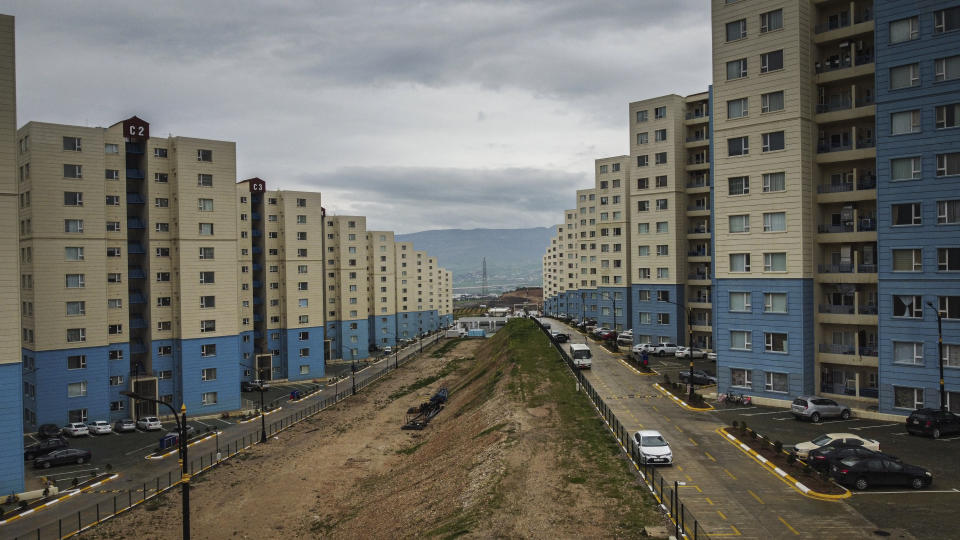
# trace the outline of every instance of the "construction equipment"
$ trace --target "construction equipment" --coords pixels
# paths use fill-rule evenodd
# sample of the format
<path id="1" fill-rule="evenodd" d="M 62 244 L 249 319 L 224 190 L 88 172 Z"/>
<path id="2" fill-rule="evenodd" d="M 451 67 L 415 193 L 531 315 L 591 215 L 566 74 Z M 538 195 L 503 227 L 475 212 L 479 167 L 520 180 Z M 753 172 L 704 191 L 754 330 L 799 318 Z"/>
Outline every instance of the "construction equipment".
<path id="1" fill-rule="evenodd" d="M 407 410 L 406 417 L 406 422 L 401 429 L 410 430 L 421 430 L 425 428 L 432 418 L 436 416 L 443 408 L 448 396 L 448 389 L 444 387 L 438 390 L 430 399 L 429 401 L 421 403 L 418 407 L 412 407 Z"/>

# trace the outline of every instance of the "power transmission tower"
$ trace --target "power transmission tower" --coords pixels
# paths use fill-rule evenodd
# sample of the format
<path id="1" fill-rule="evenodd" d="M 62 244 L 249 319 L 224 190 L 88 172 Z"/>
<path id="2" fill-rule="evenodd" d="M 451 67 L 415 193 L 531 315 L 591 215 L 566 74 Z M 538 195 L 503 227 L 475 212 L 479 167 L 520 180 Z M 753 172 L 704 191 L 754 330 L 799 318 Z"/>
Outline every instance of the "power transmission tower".
<path id="1" fill-rule="evenodd" d="M 487 295 L 487 272 L 486 259 L 485 256 L 482 260 L 482 295 L 485 296 Z"/>

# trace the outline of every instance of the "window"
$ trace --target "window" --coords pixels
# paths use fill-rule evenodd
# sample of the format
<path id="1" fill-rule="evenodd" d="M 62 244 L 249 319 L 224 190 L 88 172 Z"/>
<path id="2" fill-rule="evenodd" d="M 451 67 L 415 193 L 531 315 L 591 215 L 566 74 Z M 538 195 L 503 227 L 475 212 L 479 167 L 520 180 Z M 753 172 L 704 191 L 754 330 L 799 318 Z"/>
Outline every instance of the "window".
<path id="1" fill-rule="evenodd" d="M 648 166 L 649 162 L 649 156 L 647 155 L 638 155 L 637 158 L 637 166 L 639 167 L 643 167 Z"/>
<path id="2" fill-rule="evenodd" d="M 945 201 L 937 201 L 937 210 L 938 214 L 937 219 L 937 223 L 941 225 L 948 224 L 960 224 L 960 200 L 949 200 Z"/>
<path id="3" fill-rule="evenodd" d="M 212 308 L 216 308 L 216 301 L 215 296 L 209 295 L 205 296 L 200 296 L 200 309 Z"/>
<path id="4" fill-rule="evenodd" d="M 732 253 L 729 260 L 730 272 L 750 272 L 750 253 Z"/>
<path id="5" fill-rule="evenodd" d="M 167 158 L 168 156 L 168 152 L 166 148 L 155 147 L 154 150 L 154 157 L 157 158 Z"/>
<path id="6" fill-rule="evenodd" d="M 161 233 L 165 233 L 169 232 L 169 223 L 161 222 L 157 222 L 155 225 L 155 232 Z"/>
<path id="7" fill-rule="evenodd" d="M 732 196 L 743 195 L 749 194 L 749 177 L 745 176 L 740 176 L 738 177 L 732 177 L 728 179 L 728 194 Z"/>
<path id="8" fill-rule="evenodd" d="M 205 198 L 199 198 L 198 201 L 198 210 L 202 212 L 209 212 L 214 210 L 214 203 L 213 199 Z"/>
<path id="9" fill-rule="evenodd" d="M 157 301 L 156 303 L 157 307 L 162 307 L 171 306 L 171 297 L 157 297 Z"/>
<path id="10" fill-rule="evenodd" d="M 896 181 L 917 179 L 921 178 L 921 157 L 910 157 L 908 158 L 891 159 L 891 180 Z"/>
<path id="11" fill-rule="evenodd" d="M 170 280 L 170 272 L 157 272 L 156 275 L 156 281 L 159 282 L 169 282 Z"/>
<path id="12" fill-rule="evenodd" d="M 65 247 L 65 259 L 69 261 L 80 261 L 84 260 L 84 247 Z"/>
<path id="13" fill-rule="evenodd" d="M 667 139 L 667 130 L 665 129 L 659 129 L 655 130 L 655 141 L 657 142 L 666 141 Z"/>
<path id="14" fill-rule="evenodd" d="M 661 210 L 667 210 L 668 208 L 668 199 L 656 199 L 656 210 L 660 211 Z"/>
<path id="15" fill-rule="evenodd" d="M 304 291 L 302 290 L 308 290 L 308 282 L 299 282 L 298 285 L 298 290 Z"/>
<path id="16" fill-rule="evenodd" d="M 608 166 L 606 165 L 600 165 L 599 168 L 599 173 L 607 173 L 608 171 Z"/>
<path id="17" fill-rule="evenodd" d="M 638 255 L 641 256 L 649 256 L 649 246 L 645 245 L 641 245 L 643 246 L 638 246 Z"/>
<path id="18" fill-rule="evenodd" d="M 66 178 L 74 178 L 78 179 L 82 178 L 82 166 L 75 164 L 63 164 L 63 176 Z"/>
<path id="19" fill-rule="evenodd" d="M 751 350 L 752 346 L 751 341 L 751 331 L 742 331 L 736 330 L 730 332 L 730 348 L 740 350 Z"/>
<path id="20" fill-rule="evenodd" d="M 72 355 L 67 357 L 67 366 L 68 370 L 86 369 L 86 355 Z"/>
<path id="21" fill-rule="evenodd" d="M 85 274 L 66 274 L 66 288 L 85 288 Z"/>
<path id="22" fill-rule="evenodd" d="M 648 142 L 648 132 L 644 132 L 640 133 L 636 133 L 636 144 L 639 145 L 647 144 Z"/>
<path id="23" fill-rule="evenodd" d="M 64 222 L 64 233 L 83 233 L 83 219 L 65 219 Z"/>
<path id="24" fill-rule="evenodd" d="M 309 357 L 310 355 L 310 349 L 308 348 L 300 348 L 299 351 L 299 357 Z"/>
<path id="25" fill-rule="evenodd" d="M 118 386 L 123 384 L 124 382 L 124 377 L 121 375 L 118 375 L 114 376 L 110 376 L 109 379 L 109 384 L 112 386 Z"/>
<path id="26" fill-rule="evenodd" d="M 113 324 L 108 326 L 108 334 L 111 335 L 118 335 L 122 334 L 122 324 Z"/>
<path id="27" fill-rule="evenodd" d="M 307 222 L 307 216 L 305 215 L 297 215 L 297 224 L 306 224 Z"/>
<path id="28" fill-rule="evenodd" d="M 894 249 L 892 254 L 893 262 L 893 272 L 922 272 L 922 249 Z"/>
<path id="29" fill-rule="evenodd" d="M 958 118 L 960 118 L 960 103 L 955 104 L 945 105 L 935 107 L 935 115 L 936 119 L 935 124 L 936 129 L 946 129 L 958 127 Z"/>
<path id="30" fill-rule="evenodd" d="M 650 268 L 640 268 L 639 267 L 638 272 L 639 279 L 643 280 L 647 280 L 651 278 L 651 273 Z"/>
<path id="31" fill-rule="evenodd" d="M 157 247 L 159 248 L 155 248 L 155 256 L 158 257 L 169 257 L 170 253 L 170 248 L 166 247 Z"/>
<path id="32" fill-rule="evenodd" d="M 199 283 L 206 284 L 215 283 L 215 272 L 211 271 L 204 271 L 199 273 Z"/>
<path id="33" fill-rule="evenodd" d="M 670 323 L 670 314 L 668 313 L 658 313 L 657 316 L 658 324 L 663 325 L 669 325 Z"/>
<path id="34" fill-rule="evenodd" d="M 655 184 L 657 188 L 667 187 L 668 183 L 668 177 L 665 175 L 660 175 L 655 178 Z"/>
<path id="35" fill-rule="evenodd" d="M 729 233 L 746 233 L 750 231 L 749 216 L 747 213 L 742 215 L 732 215 L 728 217 L 729 223 Z"/>
<path id="36" fill-rule="evenodd" d="M 960 6 L 936 11 L 934 13 L 934 33 L 937 34 L 954 31 L 960 28 Z"/>
<path id="37" fill-rule="evenodd" d="M 300 274 L 304 274 L 308 273 L 308 265 L 298 265 L 298 273 Z"/>
<path id="38" fill-rule="evenodd" d="M 305 232 L 297 232 L 297 240 L 304 241 L 302 240 L 307 240 L 307 233 Z"/>
<path id="39" fill-rule="evenodd" d="M 942 318 L 955 320 L 960 319 L 960 296 L 939 296 L 939 312 Z"/>
<path id="40" fill-rule="evenodd" d="M 751 377 L 751 372 L 746 369 L 735 368 L 731 370 L 731 386 L 745 388 L 752 388 Z"/>
<path id="41" fill-rule="evenodd" d="M 308 250 L 306 249 L 297 249 L 297 257 L 307 257 Z"/>
<path id="42" fill-rule="evenodd" d="M 787 348 L 788 334 L 784 333 L 765 333 L 765 352 L 775 352 L 786 353 L 788 352 Z"/>
<path id="43" fill-rule="evenodd" d="M 212 187 L 213 181 L 212 174 L 198 174 L 198 186 L 205 187 Z"/>
<path id="44" fill-rule="evenodd" d="M 763 213 L 763 228 L 764 232 L 782 232 L 786 231 L 786 227 L 785 212 L 777 212 L 773 213 Z"/>
<path id="45" fill-rule="evenodd" d="M 919 18 L 916 16 L 889 22 L 889 43 L 894 44 L 917 39 L 919 32 Z"/>
<path id="46" fill-rule="evenodd" d="M 943 344 L 943 362 L 944 366 L 955 367 L 960 367 L 960 345 L 952 344 Z M 951 401 L 952 410 L 956 410 L 955 405 L 960 405 L 960 401 Z M 960 394 L 951 392 L 951 398 L 960 399 Z"/>
<path id="47" fill-rule="evenodd" d="M 297 198 L 296 201 L 296 206 L 299 207 L 306 207 L 307 205 L 307 200 L 304 198 Z"/>
<path id="48" fill-rule="evenodd" d="M 107 304 L 108 302 L 108 309 L 122 309 L 122 299 L 108 299 Z"/>
<path id="49" fill-rule="evenodd" d="M 764 253 L 764 272 L 786 272 L 786 253 L 779 252 L 781 253 Z"/>
<path id="50" fill-rule="evenodd" d="M 641 178 L 637 179 L 637 189 L 640 190 L 644 190 L 649 188 L 649 179 L 647 178 Z"/>
<path id="51" fill-rule="evenodd" d="M 767 53 L 761 54 L 761 63 L 760 72 L 765 73 L 773 71 L 782 70 L 783 68 L 783 50 L 778 50 Z"/>
<path id="52" fill-rule="evenodd" d="M 105 195 L 105 206 L 120 206 L 120 197 L 116 195 Z"/>
<path id="53" fill-rule="evenodd" d="M 119 170 L 115 169 L 105 169 L 105 180 L 120 180 L 120 175 Z"/>
<path id="54" fill-rule="evenodd" d="M 752 310 L 751 299 L 751 293 L 747 292 L 729 292 L 729 298 L 730 304 L 729 311 L 736 312 L 749 312 Z"/>
<path id="55" fill-rule="evenodd" d="M 747 136 L 735 137 L 727 139 L 728 143 L 728 156 L 738 156 L 747 155 L 749 152 L 749 140 Z"/>
<path id="56" fill-rule="evenodd" d="M 71 329 L 67 329 L 66 333 L 67 335 L 67 343 L 86 342 L 85 333 L 85 328 L 75 328 Z"/>
<path id="57" fill-rule="evenodd" d="M 656 233 L 660 234 L 669 232 L 669 223 L 665 221 L 661 222 L 656 222 Z"/>
<path id="58" fill-rule="evenodd" d="M 214 235 L 214 223 L 199 223 L 199 235 Z"/>
<path id="59" fill-rule="evenodd" d="M 217 404 L 218 397 L 217 392 L 206 392 L 201 394 L 201 406 L 213 405 Z"/>
<path id="60" fill-rule="evenodd" d="M 775 10 L 760 14 L 760 33 L 764 33 L 780 29 L 783 27 L 783 18 L 782 9 Z"/>
<path id="61" fill-rule="evenodd" d="M 733 21 L 726 24 L 726 42 L 736 41 L 745 38 L 747 34 L 746 25 L 746 19 L 741 19 L 739 20 Z"/>
<path id="62" fill-rule="evenodd" d="M 300 298 L 302 299 L 298 299 L 298 307 L 302 308 L 306 308 L 309 304 L 309 300 L 305 298 Z"/>
<path id="63" fill-rule="evenodd" d="M 764 293 L 764 313 L 787 313 L 787 293 Z"/>
<path id="64" fill-rule="evenodd" d="M 903 295 L 893 295 L 893 317 L 918 318 L 922 318 L 922 311 L 923 309 L 921 296 Z"/>
<path id="65" fill-rule="evenodd" d="M 667 161 L 667 153 L 665 152 L 659 152 L 655 154 L 655 164 L 665 164 Z"/>
<path id="66" fill-rule="evenodd" d="M 81 138 L 77 137 L 62 137 L 63 151 L 74 151 L 79 152 L 82 150 L 81 145 Z"/>
<path id="67" fill-rule="evenodd" d="M 920 80 L 919 63 L 914 63 L 890 68 L 890 89 L 892 90 L 912 87 L 920 85 Z"/>
<path id="68" fill-rule="evenodd" d="M 747 58 L 744 58 L 739 59 L 727 62 L 726 66 L 727 76 L 726 75 L 727 80 L 733 80 L 746 77 L 747 75 Z"/>
<path id="69" fill-rule="evenodd" d="M 959 55 L 934 60 L 935 81 L 940 82 L 960 78 L 960 55 Z"/>
<path id="70" fill-rule="evenodd" d="M 937 166 L 936 173 L 937 177 L 960 175 L 960 152 L 953 153 L 937 154 L 936 159 Z"/>
<path id="71" fill-rule="evenodd" d="M 748 112 L 748 98 L 740 98 L 727 101 L 727 115 L 728 119 L 733 119 L 747 116 Z"/>
<path id="72" fill-rule="evenodd" d="M 169 199 L 167 198 L 155 198 L 155 207 L 158 208 L 168 208 L 169 206 Z"/>
<path id="73" fill-rule="evenodd" d="M 903 204 L 896 204 L 892 205 L 893 223 L 894 226 L 905 226 L 918 225 L 922 224 L 922 220 L 920 203 L 907 203 Z"/>
<path id="74" fill-rule="evenodd" d="M 648 119 L 648 111 L 646 110 L 636 111 L 636 121 L 637 123 L 646 122 Z"/>
<path id="75" fill-rule="evenodd" d="M 649 201 L 647 200 L 641 200 L 643 201 L 638 201 L 638 203 L 637 208 L 638 212 L 644 212 L 649 211 Z"/>
<path id="76" fill-rule="evenodd" d="M 197 160 L 205 162 L 212 162 L 212 150 L 197 149 Z"/>
<path id="77" fill-rule="evenodd" d="M 68 398 L 83 397 L 87 395 L 87 384 L 85 380 L 80 382 L 68 383 Z"/>
<path id="78" fill-rule="evenodd" d="M 216 332 L 216 320 L 200 320 L 200 333 L 212 332 Z"/>
<path id="79" fill-rule="evenodd" d="M 108 283 L 121 283 L 122 281 L 122 274 L 120 273 L 108 273 Z"/>
<path id="80" fill-rule="evenodd" d="M 894 408 L 907 409 L 916 409 L 923 408 L 924 404 L 924 388 L 913 388 L 894 386 Z"/>
<path id="81" fill-rule="evenodd" d="M 667 109 L 665 105 L 660 107 L 656 107 L 654 110 L 655 114 L 655 119 L 663 119 L 666 117 L 666 113 Z"/>
<path id="82" fill-rule="evenodd" d="M 298 323 L 301 324 L 305 324 L 309 323 L 309 316 L 307 315 L 300 315 L 298 318 Z M 356 312 L 351 310 L 351 314 L 355 314 Z"/>
<path id="83" fill-rule="evenodd" d="M 789 391 L 788 380 L 788 374 L 784 373 L 775 373 L 767 372 L 765 375 L 765 390 L 769 392 L 787 393 Z"/>
<path id="84" fill-rule="evenodd" d="M 657 278 L 660 279 L 669 279 L 669 268 L 667 267 L 658 267 L 657 270 Z"/>
<path id="85" fill-rule="evenodd" d="M 172 355 L 172 346 L 170 345 L 166 345 L 162 346 L 158 346 L 157 352 L 158 356 L 168 356 Z"/>
<path id="86" fill-rule="evenodd" d="M 762 152 L 767 152 L 779 150 L 783 150 L 785 146 L 784 134 L 783 130 L 778 132 L 774 132 L 762 134 Z"/>
<path id="87" fill-rule="evenodd" d="M 911 111 L 906 111 L 891 113 L 891 135 L 898 135 L 914 133 L 918 133 L 922 130 L 920 125 L 921 119 L 919 110 L 913 110 Z"/>
<path id="88" fill-rule="evenodd" d="M 168 174 L 166 173 L 155 173 L 155 176 L 154 181 L 157 183 L 168 183 Z"/>

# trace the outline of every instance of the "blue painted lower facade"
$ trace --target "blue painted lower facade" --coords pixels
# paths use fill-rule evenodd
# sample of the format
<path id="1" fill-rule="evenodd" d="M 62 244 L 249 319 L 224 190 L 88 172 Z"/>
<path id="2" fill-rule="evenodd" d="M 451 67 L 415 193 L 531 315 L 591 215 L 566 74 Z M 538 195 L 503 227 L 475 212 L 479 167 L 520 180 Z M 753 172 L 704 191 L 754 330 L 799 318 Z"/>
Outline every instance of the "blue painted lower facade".
<path id="1" fill-rule="evenodd" d="M 39 424 L 49 423 L 63 425 L 70 421 L 70 412 L 73 411 L 75 421 L 111 419 L 110 397 L 129 387 L 125 385 L 111 389 L 110 380 L 111 371 L 119 371 L 125 375 L 129 375 L 129 355 L 122 360 L 109 361 L 109 346 L 101 346 L 48 351 L 34 351 L 24 348 L 22 352 L 24 358 L 29 360 L 36 367 L 23 375 L 23 381 L 32 386 L 34 395 L 23 399 L 18 417 L 35 417 L 36 423 L 24 423 L 23 430 L 34 431 Z M 68 368 L 68 357 L 78 357 L 73 361 L 84 367 Z M 23 396 L 24 388 L 19 388 L 16 394 Z M 119 364 L 115 369 L 111 369 L 111 361 Z"/>
<path id="2" fill-rule="evenodd" d="M 718 279 L 714 281 L 716 319 L 715 326 L 716 350 L 718 354 L 717 376 L 719 392 L 728 393 L 733 392 L 784 400 L 791 399 L 797 395 L 814 393 L 815 369 L 813 279 Z M 786 293 L 786 313 L 765 312 L 765 293 Z M 767 334 L 786 334 L 786 352 L 767 351 L 765 345 Z M 749 310 L 731 311 L 731 293 L 749 293 L 750 305 Z M 750 342 L 749 349 L 734 345 L 733 332 L 746 332 Z M 768 384 L 768 374 L 776 379 L 776 384 Z M 782 375 L 786 375 L 785 387 L 781 385 Z"/>
<path id="3" fill-rule="evenodd" d="M 387 346 L 392 347 L 396 345 L 397 337 L 397 318 L 396 314 L 386 315 L 372 316 L 368 318 L 368 327 L 370 331 L 367 341 L 381 351 Z"/>
<path id="4" fill-rule="evenodd" d="M 289 329 L 283 331 L 286 345 L 286 378 L 291 381 L 308 380 L 325 376 L 325 365 L 324 350 L 325 330 L 323 326 L 305 328 Z"/>
<path id="5" fill-rule="evenodd" d="M 18 362 L 0 364 L 0 396 L 4 396 L 0 403 L 0 497 L 13 493 L 21 493 L 24 489 L 24 466 L 23 455 L 24 409 L 22 376 L 23 368 L 22 364 Z"/>
<path id="6" fill-rule="evenodd" d="M 330 321 L 326 326 L 326 338 L 331 341 L 332 357 L 347 360 L 360 359 L 369 357 L 369 319 L 361 319 L 341 321 Z"/>
<path id="7" fill-rule="evenodd" d="M 631 296 L 629 287 L 602 287 L 597 290 L 597 308 L 598 313 L 597 320 L 599 325 L 604 327 L 622 331 L 632 327 L 628 316 L 631 312 Z"/>
<path id="8" fill-rule="evenodd" d="M 681 305 L 685 303 L 685 286 L 675 284 L 644 284 L 630 286 L 630 318 L 634 343 L 647 343 L 670 342 L 680 344 L 686 344 L 686 316 L 683 308 L 671 302 L 675 302 Z M 657 300 L 662 296 L 670 302 Z"/>
<path id="9" fill-rule="evenodd" d="M 181 396 L 174 395 L 174 404 L 180 402 L 186 406 L 188 415 L 202 415 L 240 409 L 240 392 L 239 383 L 242 371 L 240 364 L 241 359 L 238 335 L 227 336 L 182 340 L 174 344 L 174 350 L 180 353 L 180 370 L 173 375 L 175 379 L 179 378 L 181 389 Z M 201 347 L 205 345 L 216 345 L 216 354 L 212 356 L 201 356 Z M 202 380 L 203 369 L 216 368 L 216 376 L 211 380 Z"/>

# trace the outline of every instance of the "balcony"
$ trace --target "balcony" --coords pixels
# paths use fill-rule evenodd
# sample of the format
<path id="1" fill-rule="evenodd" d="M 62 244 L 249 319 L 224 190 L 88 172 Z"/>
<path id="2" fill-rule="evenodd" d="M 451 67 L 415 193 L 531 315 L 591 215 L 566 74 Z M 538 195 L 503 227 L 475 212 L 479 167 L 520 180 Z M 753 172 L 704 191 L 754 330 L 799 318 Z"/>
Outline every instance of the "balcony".
<path id="1" fill-rule="evenodd" d="M 128 249 L 127 254 L 145 254 L 145 251 L 141 244 L 136 242 L 128 243 Z"/>
<path id="2" fill-rule="evenodd" d="M 824 184 L 817 187 L 817 194 L 835 193 L 848 192 L 856 190 L 872 190 L 876 189 L 876 176 L 871 173 L 867 173 L 855 183 L 851 181 L 832 184 Z"/>
<path id="3" fill-rule="evenodd" d="M 253 280 L 252 283 L 252 284 L 255 289 L 264 287 L 263 286 L 263 284 L 261 281 L 257 280 Z"/>
<path id="4" fill-rule="evenodd" d="M 687 120 L 697 120 L 702 119 L 705 121 L 709 121 L 709 112 L 702 110 L 695 111 L 686 113 L 685 118 Z"/>
<path id="5" fill-rule="evenodd" d="M 129 303 L 133 305 L 146 304 L 146 299 L 141 290 L 129 290 Z"/>
<path id="6" fill-rule="evenodd" d="M 858 218 L 855 215 L 854 220 L 840 224 L 822 224 L 818 225 L 818 242 L 825 243 L 834 243 L 838 242 L 847 243 L 870 242 L 877 240 L 875 234 L 877 227 L 876 220 L 873 216 L 868 217 Z"/>
<path id="7" fill-rule="evenodd" d="M 127 224 L 127 228 L 131 230 L 138 229 L 145 229 L 145 225 L 144 225 L 143 221 L 136 217 L 128 217 Z"/>
<path id="8" fill-rule="evenodd" d="M 257 212 L 252 212 L 251 215 L 252 220 L 257 221 L 261 220 L 261 214 Z"/>
<path id="9" fill-rule="evenodd" d="M 144 179 L 144 173 L 138 169 L 126 169 L 126 178 L 129 179 L 140 179 L 140 180 Z"/>
<path id="10" fill-rule="evenodd" d="M 870 50 L 862 50 L 853 56 L 845 47 L 815 62 L 816 84 L 822 84 L 872 75 L 875 69 L 874 62 L 874 52 Z"/>
<path id="11" fill-rule="evenodd" d="M 144 148 L 142 144 L 138 143 L 125 143 L 125 152 L 128 154 L 140 155 L 144 154 Z"/>
<path id="12" fill-rule="evenodd" d="M 148 327 L 146 322 L 143 318 L 139 317 L 132 317 L 129 321 L 129 325 L 131 329 L 145 329 Z"/>
<path id="13" fill-rule="evenodd" d="M 876 305 L 861 305 L 819 304 L 816 318 L 816 322 L 824 324 L 839 324 L 861 326 L 876 326 L 878 322 L 877 314 L 878 310 Z"/>
<path id="14" fill-rule="evenodd" d="M 137 266 L 129 266 L 128 269 L 128 279 L 145 279 L 146 276 L 144 271 L 141 267 Z"/>
<path id="15" fill-rule="evenodd" d="M 144 204 L 145 202 L 142 196 L 138 193 L 126 193 L 127 204 Z"/>
<path id="16" fill-rule="evenodd" d="M 130 350 L 131 354 L 143 354 L 147 352 L 147 350 L 142 340 L 130 340 L 129 342 L 130 346 Z"/>
<path id="17" fill-rule="evenodd" d="M 829 344 L 820 343 L 818 347 L 819 352 L 829 354 L 850 355 L 854 355 L 856 352 L 855 345 Z"/>

